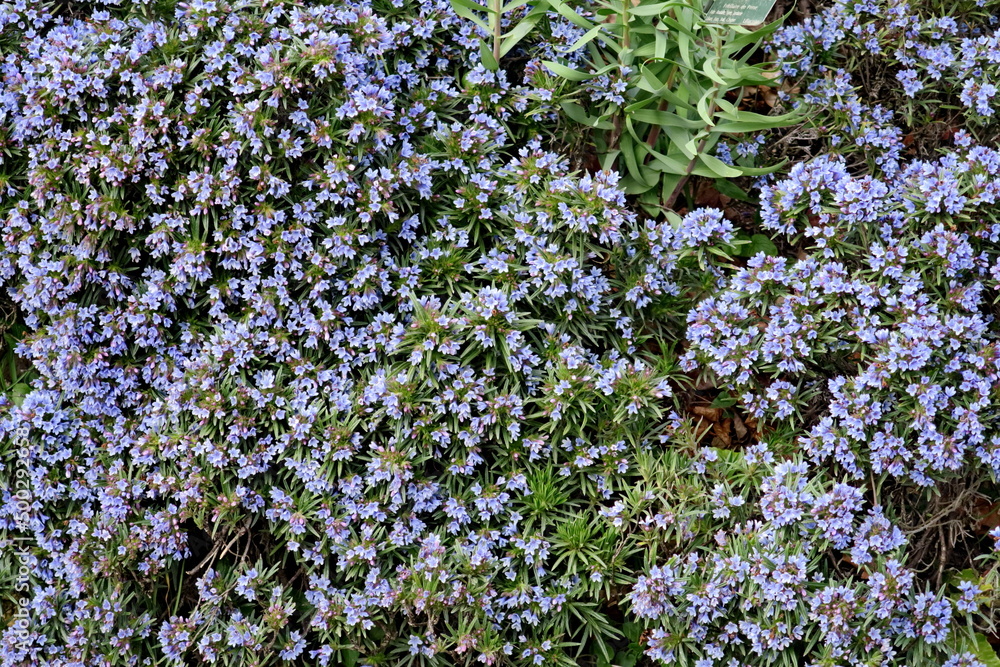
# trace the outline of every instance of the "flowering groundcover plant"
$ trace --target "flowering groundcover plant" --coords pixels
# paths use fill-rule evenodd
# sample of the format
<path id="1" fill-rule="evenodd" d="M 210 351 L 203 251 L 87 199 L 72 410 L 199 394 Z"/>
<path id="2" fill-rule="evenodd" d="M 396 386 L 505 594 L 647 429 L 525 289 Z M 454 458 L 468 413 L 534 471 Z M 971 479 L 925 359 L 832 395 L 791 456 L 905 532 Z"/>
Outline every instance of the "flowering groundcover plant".
<path id="1" fill-rule="evenodd" d="M 836 129 L 816 141 L 820 154 L 761 184 L 760 222 L 738 227 L 717 207 L 649 217 L 621 192 L 615 172 L 574 170 L 565 135 L 585 132 L 559 110 L 565 85 L 541 60 L 578 64 L 579 28 L 553 11 L 498 69 L 480 62 L 482 30 L 445 2 L 196 2 L 0 4 L 1 278 L 28 329 L 17 350 L 33 369 L 30 392 L 0 405 L 4 465 L 2 589 L 25 592 L 5 601 L 0 665 L 636 664 L 637 660 L 686 665 L 988 665 L 997 560 L 988 533 L 967 545 L 944 533 L 980 529 L 982 500 L 995 501 L 999 454 L 995 297 L 1000 271 L 1000 168 L 987 72 L 996 67 L 996 28 L 988 7 L 969 8 L 954 25 L 900 5 L 845 3 L 776 34 L 773 49 L 787 76 L 802 77 L 799 104 Z M 941 156 L 908 159 L 904 117 L 861 97 L 837 59 L 859 38 L 884 46 L 905 101 L 962 101 L 969 126 Z M 750 446 L 714 446 L 688 409 L 693 386 L 710 387 L 719 406 L 756 424 Z M 740 259 L 748 232 L 772 232 L 776 252 Z M 960 45 L 963 60 L 934 66 L 928 50 Z M 29 501 L 12 490 L 26 478 Z"/>

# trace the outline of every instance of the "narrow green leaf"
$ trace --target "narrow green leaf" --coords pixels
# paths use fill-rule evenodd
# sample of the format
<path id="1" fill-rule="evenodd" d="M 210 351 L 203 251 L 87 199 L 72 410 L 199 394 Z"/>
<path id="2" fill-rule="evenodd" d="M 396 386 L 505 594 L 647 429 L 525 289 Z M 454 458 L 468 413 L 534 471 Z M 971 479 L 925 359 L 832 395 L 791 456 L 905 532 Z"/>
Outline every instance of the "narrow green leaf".
<path id="1" fill-rule="evenodd" d="M 471 0 L 450 0 L 453 7 L 457 13 L 460 9 L 465 10 L 487 12 L 488 8 Z"/>
<path id="2" fill-rule="evenodd" d="M 634 58 L 640 61 L 646 61 L 652 59 L 655 55 L 655 44 L 651 41 L 644 40 L 641 46 L 632 50 L 631 53 Z M 633 38 L 635 34 L 633 30 Z"/>
<path id="3" fill-rule="evenodd" d="M 714 100 L 714 91 L 710 91 L 710 92 L 702 96 L 697 103 L 697 110 L 699 115 L 706 125 L 710 127 L 715 125 L 712 115 L 712 108 Z"/>
<path id="4" fill-rule="evenodd" d="M 689 27 L 684 25 L 667 15 L 659 16 L 659 20 L 665 25 L 677 33 L 684 34 L 692 40 L 697 41 L 699 37 L 698 34 Z"/>
<path id="5" fill-rule="evenodd" d="M 711 56 L 705 60 L 702 70 L 706 77 L 724 88 L 730 87 L 725 79 L 718 73 L 716 65 L 719 59 L 715 56 Z"/>
<path id="6" fill-rule="evenodd" d="M 582 72 L 551 61 L 546 60 L 541 63 L 551 71 L 559 76 L 571 81 L 585 81 L 597 75 Z"/>
<path id="7" fill-rule="evenodd" d="M 543 16 L 545 12 L 535 9 L 524 17 L 517 25 L 505 35 L 500 48 L 500 57 L 504 56 L 533 29 Z"/>
<path id="8" fill-rule="evenodd" d="M 481 18 L 475 15 L 472 11 L 486 11 L 485 8 L 469 0 L 451 0 L 452 6 L 457 15 L 471 21 L 489 33 L 490 29 L 488 23 Z"/>
<path id="9" fill-rule="evenodd" d="M 744 176 L 757 176 L 775 172 L 783 167 L 787 163 L 787 159 L 782 161 L 774 165 L 766 167 L 751 167 L 739 166 L 738 168 Z"/>
<path id="10" fill-rule="evenodd" d="M 775 83 L 774 79 L 764 76 L 763 70 L 757 67 L 749 66 L 734 68 L 728 67 L 719 69 L 720 75 L 724 77 L 727 83 L 731 87 L 757 85 L 771 86 Z"/>
<path id="11" fill-rule="evenodd" d="M 655 125 L 675 127 L 679 128 L 700 130 L 703 126 L 699 121 L 680 117 L 675 113 L 653 109 L 639 109 L 630 114 L 633 119 L 639 122 L 647 123 Z"/>
<path id="12" fill-rule="evenodd" d="M 676 148 L 689 160 L 695 159 L 697 153 L 697 143 L 694 138 L 697 135 L 690 133 L 692 131 L 670 126 L 661 126 L 663 132 L 669 139 L 672 145 Z"/>
<path id="13" fill-rule="evenodd" d="M 642 90 L 653 94 L 660 98 L 665 99 L 679 108 L 694 112 L 696 108 L 688 102 L 685 98 L 674 92 L 667 89 L 664 83 L 659 80 L 650 68 L 643 66 L 640 70 L 641 77 L 636 85 Z M 680 86 L 677 90 L 684 90 Z"/>
<path id="14" fill-rule="evenodd" d="M 678 32 L 677 39 L 678 51 L 683 64 L 690 68 L 694 67 L 691 56 L 691 38 L 684 32 Z"/>
<path id="15" fill-rule="evenodd" d="M 499 64 L 492 52 L 492 48 L 484 39 L 480 39 L 480 56 L 484 66 L 491 71 L 497 71 L 499 68 Z"/>
<path id="16" fill-rule="evenodd" d="M 714 156 L 705 153 L 701 153 L 698 157 L 699 162 L 704 166 L 708 173 L 700 171 L 698 166 L 691 172 L 699 175 L 714 176 L 722 178 L 734 178 L 743 175 L 743 172 L 739 169 L 726 164 Z"/>
<path id="17" fill-rule="evenodd" d="M 643 97 L 637 101 L 624 107 L 623 110 L 626 114 L 631 115 L 635 111 L 646 108 L 657 101 L 655 97 Z"/>
<path id="18" fill-rule="evenodd" d="M 683 176 L 688 172 L 688 164 L 681 162 L 681 161 L 665 155 L 647 147 L 647 149 L 652 157 L 652 161 L 650 166 L 667 173 Z"/>
<path id="19" fill-rule="evenodd" d="M 766 37 L 777 30 L 791 13 L 791 12 L 773 22 L 755 30 L 749 30 L 745 28 L 739 28 L 735 31 L 742 34 L 727 41 L 727 47 L 731 47 L 736 50 L 739 50 L 746 46 L 760 43 Z"/>
<path id="20" fill-rule="evenodd" d="M 621 152 L 620 148 L 615 150 L 609 151 L 600 157 L 600 161 L 602 170 L 609 171 L 613 170 L 614 168 L 615 161 Z"/>
<path id="21" fill-rule="evenodd" d="M 717 107 L 723 112 L 734 113 L 738 113 L 737 107 L 728 101 L 722 98 L 716 100 Z"/>
<path id="22" fill-rule="evenodd" d="M 581 16 L 571 8 L 562 0 L 547 0 L 549 5 L 553 9 L 561 15 L 579 27 L 585 30 L 589 30 L 594 27 L 594 24 Z"/>
<path id="23" fill-rule="evenodd" d="M 736 404 L 738 400 L 737 398 L 729 394 L 719 394 L 712 402 L 710 405 L 711 408 L 720 408 L 722 409 L 730 407 Z"/>
<path id="24" fill-rule="evenodd" d="M 622 190 L 628 195 L 641 195 L 651 190 L 651 186 L 647 185 L 644 182 L 636 181 L 630 175 L 622 179 L 621 184 Z"/>
<path id="25" fill-rule="evenodd" d="M 600 35 L 604 27 L 604 24 L 598 24 L 586 32 L 586 33 L 570 46 L 563 50 L 564 53 L 572 53 L 584 46 Z"/>
<path id="26" fill-rule="evenodd" d="M 613 124 L 608 120 L 598 117 L 591 116 L 577 103 L 569 101 L 564 101 L 561 106 L 565 113 L 573 120 L 581 124 L 598 129 L 607 130 L 613 129 Z"/>
<path id="27" fill-rule="evenodd" d="M 642 90 L 652 93 L 656 93 L 665 86 L 664 82 L 660 81 L 653 70 L 644 65 L 640 67 L 640 77 L 635 84 Z"/>
<path id="28" fill-rule="evenodd" d="M 753 202 L 752 198 L 743 190 L 729 180 L 725 179 L 716 179 L 714 182 L 715 189 L 721 194 L 736 200 L 747 202 Z"/>
<path id="29" fill-rule="evenodd" d="M 647 189 L 653 187 L 658 180 L 658 176 L 653 169 L 645 167 L 644 162 L 647 151 L 645 144 L 636 141 L 627 135 L 622 137 L 621 142 L 622 157 L 624 158 L 629 175 L 638 183 L 647 186 Z"/>
<path id="30" fill-rule="evenodd" d="M 649 5 L 640 5 L 629 9 L 629 15 L 640 17 L 658 16 L 664 13 L 669 7 L 681 7 L 686 6 L 680 2 L 663 2 Z"/>
<path id="31" fill-rule="evenodd" d="M 502 7 L 501 12 L 502 14 L 506 14 L 531 2 L 533 0 L 512 0 L 508 4 Z M 541 7 L 545 6 L 544 0 L 541 4 L 536 4 L 535 8 L 531 11 L 537 11 Z"/>
<path id="32" fill-rule="evenodd" d="M 785 126 L 799 121 L 805 118 L 803 114 L 795 111 L 775 116 L 769 116 L 747 111 L 739 111 L 735 113 L 723 111 L 718 114 L 724 120 L 731 121 L 736 125 L 742 127 L 751 127 L 755 129 L 734 130 L 730 131 L 755 131 Z"/>

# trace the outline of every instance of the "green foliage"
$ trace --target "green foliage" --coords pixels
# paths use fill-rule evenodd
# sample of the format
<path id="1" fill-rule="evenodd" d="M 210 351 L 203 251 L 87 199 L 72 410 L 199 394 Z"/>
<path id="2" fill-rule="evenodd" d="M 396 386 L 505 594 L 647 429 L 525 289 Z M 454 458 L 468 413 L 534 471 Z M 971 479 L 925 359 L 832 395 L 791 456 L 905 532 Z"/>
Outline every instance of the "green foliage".
<path id="1" fill-rule="evenodd" d="M 15 351 L 18 344 L 27 332 L 25 325 L 16 319 L 16 314 L 11 310 L 5 314 L 4 320 L 0 325 L 0 394 L 4 395 L 17 405 L 21 404 L 25 395 L 30 391 L 29 381 L 38 375 L 29 364 L 17 356 Z"/>
<path id="2" fill-rule="evenodd" d="M 574 84 L 618 75 L 626 85 L 618 99 L 608 96 L 599 103 L 587 104 L 579 95 L 587 86 L 575 86 L 562 100 L 562 108 L 571 119 L 601 132 L 596 140 L 603 167 L 621 170 L 625 192 L 641 195 L 641 205 L 652 215 L 673 207 L 689 176 L 727 179 L 770 172 L 782 166 L 757 167 L 749 157 L 730 165 L 711 154 L 716 144 L 725 137 L 780 128 L 801 121 L 800 113 L 766 116 L 739 108 L 744 86 L 770 85 L 776 76 L 766 63 L 752 63 L 761 41 L 779 27 L 781 20 L 756 29 L 702 23 L 703 7 L 701 0 L 659 2 L 619 0 L 598 3 L 597 23 L 585 18 L 561 0 L 550 0 L 553 8 L 588 32 L 568 50 L 587 47 L 592 69 L 587 73 L 550 60 L 544 63 L 552 72 Z"/>
<path id="3" fill-rule="evenodd" d="M 509 53 L 520 41 L 526 37 L 546 13 L 548 6 L 544 1 L 536 4 L 518 20 L 513 18 L 513 14 L 525 7 L 530 0 L 512 0 L 504 5 L 504 0 L 486 0 L 486 4 L 482 5 L 472 0 L 450 0 L 456 14 L 472 22 L 490 35 L 490 41 L 480 39 L 480 56 L 483 64 L 488 70 L 498 71 L 500 59 Z M 503 30 L 503 23 L 505 19 L 513 23 L 505 33 Z M 485 20 L 476 13 L 486 13 Z"/>

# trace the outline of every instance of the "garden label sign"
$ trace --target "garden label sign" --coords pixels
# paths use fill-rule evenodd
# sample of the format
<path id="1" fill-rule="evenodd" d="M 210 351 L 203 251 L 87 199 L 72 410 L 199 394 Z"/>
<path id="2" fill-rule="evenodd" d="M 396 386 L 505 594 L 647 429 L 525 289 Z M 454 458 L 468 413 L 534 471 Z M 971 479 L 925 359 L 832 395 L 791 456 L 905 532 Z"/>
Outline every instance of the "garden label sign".
<path id="1" fill-rule="evenodd" d="M 776 0 L 714 0 L 702 20 L 706 23 L 747 26 L 764 24 L 768 15 Z"/>

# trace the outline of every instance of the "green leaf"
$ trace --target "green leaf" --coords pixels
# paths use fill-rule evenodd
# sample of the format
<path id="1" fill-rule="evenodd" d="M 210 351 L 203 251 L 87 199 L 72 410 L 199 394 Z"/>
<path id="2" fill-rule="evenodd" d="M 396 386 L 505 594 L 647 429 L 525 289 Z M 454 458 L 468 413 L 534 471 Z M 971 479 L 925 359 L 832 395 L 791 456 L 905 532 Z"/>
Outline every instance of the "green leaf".
<path id="1" fill-rule="evenodd" d="M 738 113 L 738 108 L 734 105 L 728 101 L 723 98 L 716 99 L 717 108 L 724 112 Z"/>
<path id="2" fill-rule="evenodd" d="M 712 402 L 710 405 L 711 408 L 716 408 L 723 409 L 728 408 L 736 404 L 739 398 L 726 394 L 719 394 Z"/>
<path id="3" fill-rule="evenodd" d="M 695 107 L 689 103 L 686 99 L 675 92 L 667 89 L 665 84 L 658 79 L 650 67 L 643 66 L 641 69 L 641 77 L 636 84 L 640 90 L 649 92 L 658 97 L 666 100 L 678 108 L 693 112 L 695 111 Z"/>
<path id="4" fill-rule="evenodd" d="M 517 25 L 505 35 L 500 48 L 500 56 L 503 57 L 520 41 L 530 32 L 545 14 L 546 5 L 542 5 L 528 13 Z"/>
<path id="5" fill-rule="evenodd" d="M 622 179 L 622 190 L 628 195 L 641 195 L 650 191 L 652 187 L 647 185 L 643 182 L 637 181 L 630 175 Z"/>
<path id="6" fill-rule="evenodd" d="M 747 46 L 760 43 L 763 39 L 778 29 L 794 9 L 789 11 L 789 13 L 773 22 L 762 27 L 756 30 L 750 30 L 740 27 L 736 27 L 736 33 L 742 33 L 738 36 L 729 40 L 726 45 L 734 50 L 740 50 Z"/>
<path id="7" fill-rule="evenodd" d="M 676 128 L 700 130 L 704 125 L 696 120 L 683 118 L 674 113 L 652 109 L 640 109 L 631 113 L 631 118 L 637 121 L 654 125 L 676 127 Z"/>
<path id="8" fill-rule="evenodd" d="M 957 572 L 952 572 L 946 577 L 946 581 L 950 584 L 955 585 L 966 581 L 976 583 L 978 584 L 980 578 L 978 573 L 975 569 L 968 568 Z"/>
<path id="9" fill-rule="evenodd" d="M 615 161 L 621 152 L 621 149 L 617 149 L 609 151 L 600 157 L 600 161 L 602 170 L 609 171 L 613 170 Z"/>
<path id="10" fill-rule="evenodd" d="M 601 34 L 605 24 L 598 24 L 586 32 L 586 33 L 570 46 L 561 51 L 565 53 L 571 53 L 581 48 L 590 42 L 596 37 L 601 36 L 603 41 L 607 42 L 607 38 L 602 35 Z"/>
<path id="11" fill-rule="evenodd" d="M 10 398 L 15 405 L 19 407 L 21 406 L 25 397 L 31 390 L 30 384 L 22 383 L 17 383 L 12 386 L 10 390 Z"/>
<path id="12" fill-rule="evenodd" d="M 551 61 L 546 60 L 541 63 L 554 73 L 570 81 L 585 81 L 597 75 L 582 72 Z"/>
<path id="13" fill-rule="evenodd" d="M 645 97 L 637 101 L 622 108 L 626 114 L 631 115 L 633 111 L 646 108 L 657 101 L 655 97 Z"/>
<path id="14" fill-rule="evenodd" d="M 650 166 L 664 172 L 677 175 L 685 175 L 688 171 L 688 164 L 682 162 L 647 147 L 647 149 L 652 157 L 652 162 Z"/>
<path id="15" fill-rule="evenodd" d="M 513 0 L 509 3 L 501 8 L 501 14 L 506 14 L 531 2 L 533 0 Z M 534 11 L 539 10 L 537 9 L 548 7 L 544 1 L 535 5 Z"/>
<path id="16" fill-rule="evenodd" d="M 776 82 L 771 78 L 764 76 L 762 68 L 755 66 L 742 66 L 737 68 L 727 67 L 720 68 L 719 73 L 726 79 L 727 85 L 732 87 L 741 86 L 758 85 L 773 86 Z"/>
<path id="17" fill-rule="evenodd" d="M 705 60 L 702 69 L 702 71 L 709 79 L 723 87 L 732 87 L 719 73 L 716 66 L 718 60 L 716 56 L 711 56 Z"/>
<path id="18" fill-rule="evenodd" d="M 354 667 L 356 664 L 360 655 L 358 652 L 350 649 L 342 649 L 341 652 L 342 660 L 342 664 L 345 667 Z"/>
<path id="19" fill-rule="evenodd" d="M 642 5 L 630 8 L 628 14 L 639 17 L 656 16 L 663 14 L 667 9 L 673 6 L 683 7 L 685 4 L 678 2 L 664 2 L 648 5 Z"/>
<path id="20" fill-rule="evenodd" d="M 704 121 L 706 125 L 710 127 L 715 125 L 713 118 L 712 108 L 714 104 L 715 91 L 710 91 L 701 97 L 697 104 L 697 110 L 699 115 Z"/>
<path id="21" fill-rule="evenodd" d="M 697 175 L 713 176 L 723 178 L 734 178 L 743 175 L 743 172 L 739 169 L 726 164 L 717 158 L 706 153 L 701 153 L 698 158 L 704 169 L 697 167 L 691 172 Z"/>
<path id="22" fill-rule="evenodd" d="M 655 31 L 654 38 L 654 57 L 658 59 L 665 59 L 668 42 L 668 38 L 666 34 L 663 30 L 659 29 Z"/>
<path id="23" fill-rule="evenodd" d="M 590 116 L 579 104 L 571 101 L 565 101 L 560 104 L 563 110 L 569 118 L 581 124 L 598 129 L 607 130 L 613 129 L 613 124 L 609 121 L 599 117 Z"/>
<path id="24" fill-rule="evenodd" d="M 617 667 L 634 667 L 637 662 L 637 656 L 632 651 L 619 651 L 614 658 L 614 665 Z"/>
<path id="25" fill-rule="evenodd" d="M 770 129 L 787 125 L 803 119 L 803 114 L 796 112 L 791 112 L 775 116 L 771 116 L 745 111 L 739 111 L 735 113 L 728 111 L 721 111 L 718 116 L 732 122 L 733 128 L 726 130 L 732 132 L 746 132 Z"/>
<path id="26" fill-rule="evenodd" d="M 484 66 L 491 71 L 497 71 L 499 68 L 499 64 L 497 60 L 493 55 L 491 46 L 483 39 L 480 39 L 480 56 Z"/>
<path id="27" fill-rule="evenodd" d="M 771 173 L 780 169 L 786 164 L 787 160 L 782 160 L 781 162 L 771 166 L 765 167 L 749 167 L 739 166 L 738 168 L 743 176 L 756 176 Z"/>
<path id="28" fill-rule="evenodd" d="M 715 189 L 721 194 L 736 200 L 753 203 L 753 199 L 743 190 L 729 180 L 725 179 L 716 179 L 714 182 Z"/>
<path id="29" fill-rule="evenodd" d="M 976 657 L 988 667 L 1000 667 L 1000 658 L 986 637 L 980 633 L 975 633 L 976 645 L 974 650 Z"/>
<path id="30" fill-rule="evenodd" d="M 683 64 L 689 68 L 693 68 L 693 65 L 691 55 L 691 46 L 692 38 L 684 31 L 678 33 L 677 38 L 678 51 Z"/>
<path id="31" fill-rule="evenodd" d="M 777 248 L 770 238 L 762 234 L 753 234 L 751 238 L 749 249 L 751 256 L 761 253 L 774 257 L 778 255 Z"/>
<path id="32" fill-rule="evenodd" d="M 548 4 L 557 12 L 564 17 L 579 27 L 585 30 L 589 30 L 593 28 L 594 24 L 581 16 L 571 8 L 562 0 L 548 0 Z"/>
<path id="33" fill-rule="evenodd" d="M 688 131 L 675 127 L 667 126 L 662 127 L 663 134 L 667 136 L 672 144 L 677 149 L 689 160 L 695 159 L 697 155 L 697 143 L 694 137 L 697 136 Z"/>
<path id="34" fill-rule="evenodd" d="M 687 37 L 696 42 L 700 36 L 688 26 L 684 25 L 670 17 L 669 15 L 662 15 L 658 18 L 662 23 L 674 31 Z"/>
<path id="35" fill-rule="evenodd" d="M 676 174 L 664 173 L 661 178 L 661 201 L 666 202 L 674 191 L 677 189 L 681 182 L 685 178 L 684 174 Z M 669 218 L 672 211 L 668 211 L 665 215 Z M 678 229 L 680 225 L 679 222 L 673 226 Z"/>
<path id="36" fill-rule="evenodd" d="M 488 32 L 490 31 L 488 23 L 481 18 L 475 15 L 472 11 L 485 11 L 487 9 L 470 0 L 451 0 L 452 6 L 457 15 L 471 21 Z"/>
<path id="37" fill-rule="evenodd" d="M 645 166 L 644 161 L 648 149 L 644 143 L 633 139 L 631 135 L 626 135 L 621 138 L 621 149 L 628 173 L 637 184 L 645 185 L 647 190 L 655 186 L 658 180 L 658 176 L 653 169 Z"/>

